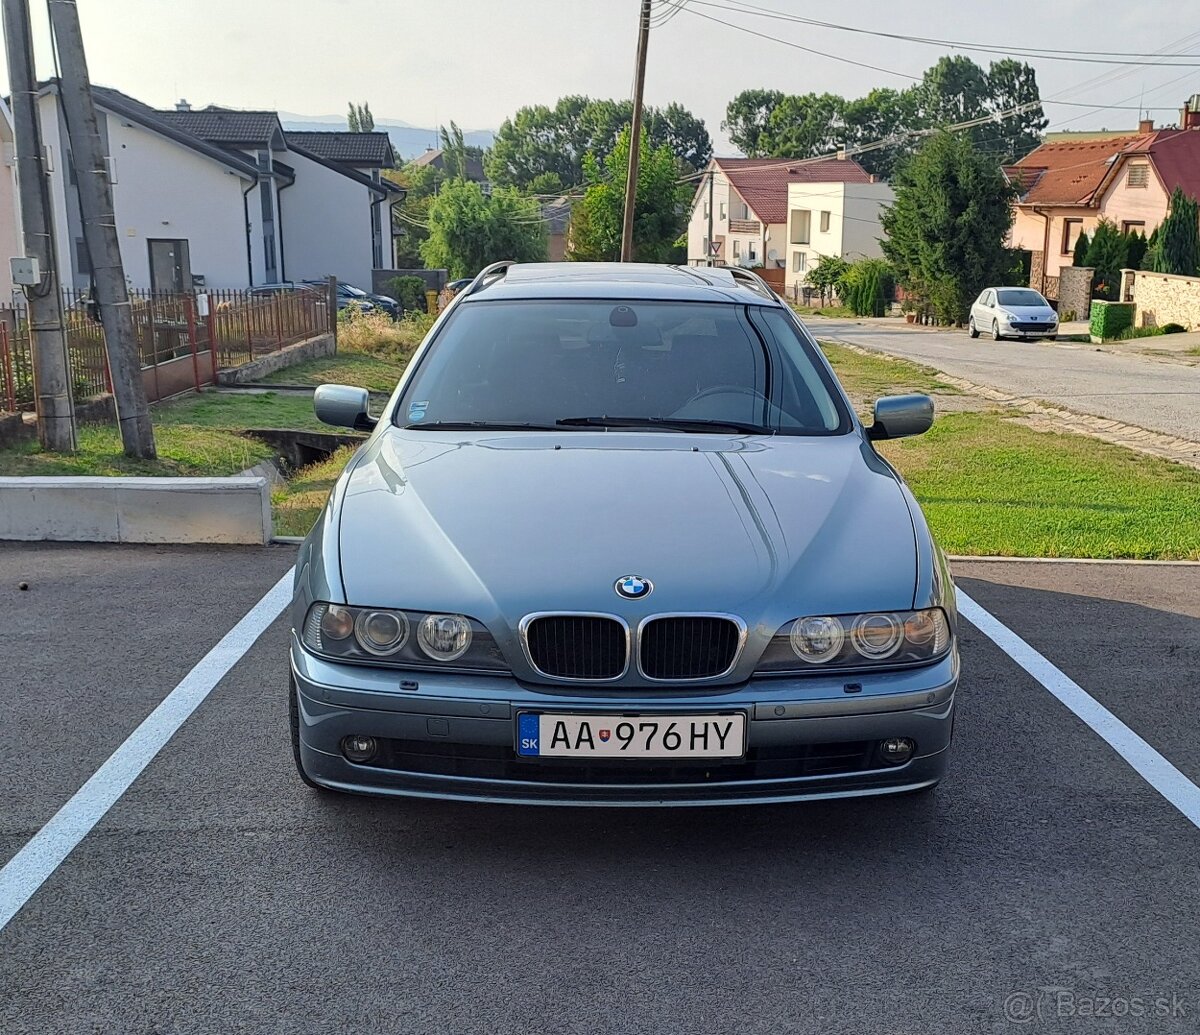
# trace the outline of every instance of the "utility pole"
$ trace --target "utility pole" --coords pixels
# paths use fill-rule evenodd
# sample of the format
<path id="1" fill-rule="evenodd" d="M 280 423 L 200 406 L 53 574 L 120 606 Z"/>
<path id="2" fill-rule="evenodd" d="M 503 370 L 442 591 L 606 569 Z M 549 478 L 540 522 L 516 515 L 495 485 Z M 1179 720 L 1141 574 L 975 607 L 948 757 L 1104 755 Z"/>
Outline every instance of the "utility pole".
<path id="1" fill-rule="evenodd" d="M 53 243 L 37 106 L 31 31 L 27 0 L 3 0 L 3 23 L 10 82 L 25 255 L 39 264 L 40 281 L 28 287 L 27 294 L 39 437 L 43 449 L 58 452 L 74 452 L 77 447 L 74 411 L 70 390 L 71 383 L 58 280 L 55 272 Z"/>
<path id="2" fill-rule="evenodd" d="M 713 212 L 714 194 L 715 160 L 712 160 L 708 175 L 708 254 L 706 258 L 706 265 L 712 266 L 714 257 L 713 242 L 714 219 Z"/>
<path id="3" fill-rule="evenodd" d="M 630 149 L 623 218 L 622 240 L 620 257 L 623 262 L 633 262 L 633 225 L 639 170 L 643 99 L 651 9 L 651 0 L 641 0 L 636 72 L 631 129 Z"/>
<path id="4" fill-rule="evenodd" d="M 111 185 L 91 91 L 76 0 L 48 0 L 54 42 L 61 69 L 60 92 L 76 177 L 85 240 L 89 251 L 103 326 L 119 426 L 125 455 L 151 460 L 157 455 L 118 240 Z"/>

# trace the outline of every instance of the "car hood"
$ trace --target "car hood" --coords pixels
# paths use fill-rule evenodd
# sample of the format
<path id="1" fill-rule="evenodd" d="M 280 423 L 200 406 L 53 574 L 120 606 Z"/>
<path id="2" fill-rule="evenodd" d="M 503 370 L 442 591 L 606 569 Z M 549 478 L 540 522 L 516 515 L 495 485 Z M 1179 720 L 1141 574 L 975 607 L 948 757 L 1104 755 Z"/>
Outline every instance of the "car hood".
<path id="1" fill-rule="evenodd" d="M 371 440 L 349 475 L 341 505 L 339 540 L 342 579 L 349 603 L 460 612 L 513 627 L 525 613 L 552 610 L 619 612 L 629 619 L 676 610 L 729 612 L 771 626 L 805 614 L 912 607 L 917 566 L 913 522 L 896 476 L 858 435 L 814 438 L 603 432 L 482 434 L 389 429 Z M 655 584 L 650 598 L 628 602 L 614 593 L 614 581 L 627 574 L 643 575 Z"/>
<path id="2" fill-rule="evenodd" d="M 1018 318 L 1031 319 L 1052 319 L 1055 315 L 1054 310 L 1047 306 L 1021 306 L 1003 305 L 999 307 L 1002 311 Z"/>

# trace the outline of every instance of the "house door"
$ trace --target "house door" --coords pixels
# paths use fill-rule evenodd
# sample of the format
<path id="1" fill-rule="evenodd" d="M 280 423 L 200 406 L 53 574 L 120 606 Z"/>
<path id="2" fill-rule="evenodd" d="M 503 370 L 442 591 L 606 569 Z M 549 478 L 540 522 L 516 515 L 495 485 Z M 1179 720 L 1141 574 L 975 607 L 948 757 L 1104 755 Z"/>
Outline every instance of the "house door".
<path id="1" fill-rule="evenodd" d="M 188 243 L 186 239 L 165 240 L 161 239 L 148 240 L 151 289 L 155 292 L 183 294 L 192 290 L 192 278 Z"/>

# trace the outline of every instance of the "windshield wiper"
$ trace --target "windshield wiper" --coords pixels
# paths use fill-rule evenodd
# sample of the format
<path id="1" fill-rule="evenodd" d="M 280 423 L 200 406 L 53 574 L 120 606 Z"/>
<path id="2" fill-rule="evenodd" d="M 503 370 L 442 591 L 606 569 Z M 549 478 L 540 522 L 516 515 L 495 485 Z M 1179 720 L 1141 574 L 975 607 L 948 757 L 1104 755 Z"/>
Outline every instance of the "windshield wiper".
<path id="1" fill-rule="evenodd" d="M 658 417 L 585 416 L 563 418 L 556 421 L 559 426 L 583 426 L 629 428 L 646 427 L 676 430 L 683 432 L 726 431 L 754 434 L 775 434 L 774 429 L 752 423 L 729 420 L 691 418 Z"/>
<path id="2" fill-rule="evenodd" d="M 524 431 L 526 430 L 549 431 L 561 430 L 554 425 L 526 422 L 455 421 L 439 421 L 416 423 L 402 426 L 404 430 L 447 430 L 451 431 L 474 430 Z"/>

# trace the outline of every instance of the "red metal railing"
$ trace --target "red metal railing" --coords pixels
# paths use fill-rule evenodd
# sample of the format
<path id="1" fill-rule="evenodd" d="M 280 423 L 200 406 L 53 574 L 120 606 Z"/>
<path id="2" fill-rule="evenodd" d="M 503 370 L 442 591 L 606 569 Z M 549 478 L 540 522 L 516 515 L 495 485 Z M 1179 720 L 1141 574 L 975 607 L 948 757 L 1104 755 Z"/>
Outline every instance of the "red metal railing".
<path id="1" fill-rule="evenodd" d="M 287 346 L 331 331 L 337 313 L 330 313 L 326 289 L 320 287 L 259 297 L 245 291 L 208 291 L 207 308 L 198 296 L 131 291 L 133 327 L 149 396 L 153 401 L 184 389 L 215 383 L 218 369 L 239 366 Z M 63 291 L 64 315 L 73 394 L 77 400 L 112 392 L 103 328 L 92 316 L 86 294 Z M 21 303 L 0 311 L 0 409 L 12 412 L 34 406 L 35 394 L 27 308 Z"/>

